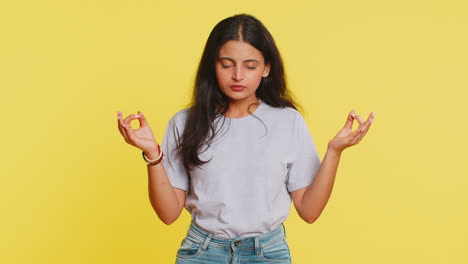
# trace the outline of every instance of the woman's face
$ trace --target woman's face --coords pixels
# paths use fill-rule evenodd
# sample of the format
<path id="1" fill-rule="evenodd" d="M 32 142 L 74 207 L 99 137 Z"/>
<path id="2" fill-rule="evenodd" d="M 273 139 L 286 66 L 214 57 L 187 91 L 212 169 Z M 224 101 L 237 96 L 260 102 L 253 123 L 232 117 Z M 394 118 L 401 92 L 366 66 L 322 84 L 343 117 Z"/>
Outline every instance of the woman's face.
<path id="1" fill-rule="evenodd" d="M 256 101 L 256 97 L 255 93 L 261 81 L 262 77 L 267 77 L 270 69 L 270 65 L 265 64 L 263 56 L 261 52 L 248 43 L 241 41 L 232 40 L 227 42 L 220 48 L 216 64 L 216 77 L 221 91 L 233 101 L 242 101 L 251 102 Z"/>

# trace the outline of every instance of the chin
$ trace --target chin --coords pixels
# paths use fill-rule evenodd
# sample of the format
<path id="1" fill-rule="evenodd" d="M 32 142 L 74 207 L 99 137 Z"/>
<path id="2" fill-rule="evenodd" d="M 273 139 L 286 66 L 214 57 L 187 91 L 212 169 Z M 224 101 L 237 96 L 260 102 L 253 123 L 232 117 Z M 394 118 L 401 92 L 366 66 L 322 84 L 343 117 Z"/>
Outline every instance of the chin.
<path id="1" fill-rule="evenodd" d="M 248 96 L 236 94 L 235 95 L 227 94 L 228 98 L 231 100 L 235 100 L 235 101 L 248 99 L 251 96 Z"/>

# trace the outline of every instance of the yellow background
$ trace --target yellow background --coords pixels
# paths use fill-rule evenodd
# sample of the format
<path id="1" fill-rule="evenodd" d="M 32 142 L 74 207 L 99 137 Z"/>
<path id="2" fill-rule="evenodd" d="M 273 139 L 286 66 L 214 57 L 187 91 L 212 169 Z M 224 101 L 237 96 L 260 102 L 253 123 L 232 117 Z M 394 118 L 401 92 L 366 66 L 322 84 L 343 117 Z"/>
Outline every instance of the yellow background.
<path id="1" fill-rule="evenodd" d="M 157 218 L 148 200 L 146 167 L 139 150 L 125 143 L 117 130 L 116 111 L 120 110 L 126 116 L 139 110 L 145 113 L 159 142 L 170 117 L 188 103 L 195 72 L 205 42 L 213 26 L 225 17 L 244 12 L 255 15 L 266 25 L 275 38 L 284 59 L 290 87 L 303 107 L 305 116 L 322 159 L 328 142 L 338 131 L 352 108 L 365 118 L 372 111 L 376 111 L 375 121 L 362 143 L 344 151 L 331 199 L 321 217 L 311 225 L 301 221 L 293 209 L 286 223 L 287 232 L 294 263 L 350 263 L 354 264 L 417 263 L 468 264 L 468 172 L 467 167 L 468 11 L 467 1 L 370 1 L 146 1 L 140 0 L 72 1 L 3 1 L 0 5 L 0 58 L 1 116 L 0 263 L 171 263 L 189 224 L 189 215 L 185 211 L 176 223 L 166 227 Z"/>

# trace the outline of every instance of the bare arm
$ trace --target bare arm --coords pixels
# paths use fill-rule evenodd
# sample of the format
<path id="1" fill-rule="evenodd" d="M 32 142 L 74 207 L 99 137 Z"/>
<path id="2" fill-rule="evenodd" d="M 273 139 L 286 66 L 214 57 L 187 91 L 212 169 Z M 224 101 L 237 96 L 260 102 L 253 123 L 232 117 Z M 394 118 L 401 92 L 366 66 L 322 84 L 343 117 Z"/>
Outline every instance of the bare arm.
<path id="1" fill-rule="evenodd" d="M 161 220 L 166 224 L 170 224 L 176 220 L 180 215 L 185 205 L 186 191 L 172 187 L 165 170 L 162 162 L 153 166 L 147 164 L 148 178 L 148 188 L 150 201 L 153 208 Z M 156 158 L 159 154 L 157 151 L 153 154 L 147 154 L 148 158 L 152 159 Z"/>
<path id="2" fill-rule="evenodd" d="M 333 187 L 338 167 L 343 150 L 348 147 L 358 144 L 365 135 L 373 121 L 373 117 L 375 113 L 371 113 L 367 121 L 365 123 L 360 116 L 354 115 L 354 110 L 349 114 L 345 125 L 333 139 L 329 142 L 327 151 L 315 178 L 311 185 L 292 192 L 291 193 L 292 200 L 299 215 L 303 220 L 309 223 L 315 222 L 321 214 L 325 207 L 330 197 Z M 360 125 L 358 129 L 352 132 L 352 125 L 354 118 L 358 121 Z"/>
<path id="3" fill-rule="evenodd" d="M 148 177 L 148 188 L 150 201 L 153 208 L 160 219 L 166 224 L 171 224 L 179 217 L 185 204 L 185 191 L 172 187 L 165 170 L 162 162 L 156 165 L 147 165 Z M 119 111 L 118 113 L 118 126 L 119 130 L 126 142 L 144 151 L 149 159 L 155 159 L 159 154 L 157 147 L 157 143 L 149 126 L 144 116 L 140 111 L 137 115 L 130 115 L 123 120 L 122 115 Z M 130 122 L 135 119 L 138 119 L 140 123 L 140 127 L 136 130 L 131 127 Z"/>
<path id="4" fill-rule="evenodd" d="M 290 192 L 296 209 L 300 217 L 305 221 L 312 224 L 320 215 L 327 203 L 331 194 L 335 178 L 341 155 L 341 153 L 329 149 L 326 153 L 319 170 L 312 184 L 306 187 Z"/>

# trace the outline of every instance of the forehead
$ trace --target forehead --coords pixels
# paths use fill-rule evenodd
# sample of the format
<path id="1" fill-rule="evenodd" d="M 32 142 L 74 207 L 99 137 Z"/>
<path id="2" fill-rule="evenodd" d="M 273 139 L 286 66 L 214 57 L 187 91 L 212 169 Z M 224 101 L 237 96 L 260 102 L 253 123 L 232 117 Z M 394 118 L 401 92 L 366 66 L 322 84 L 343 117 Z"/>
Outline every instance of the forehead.
<path id="1" fill-rule="evenodd" d="M 241 61 L 253 59 L 261 61 L 264 59 L 262 53 L 250 44 L 244 41 L 230 40 L 223 45 L 219 50 L 218 57 L 228 57 L 233 59 L 237 61 Z"/>

